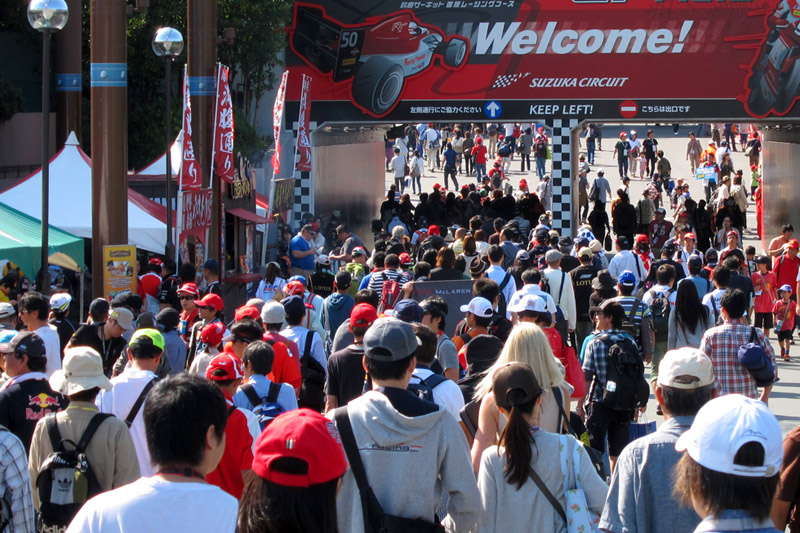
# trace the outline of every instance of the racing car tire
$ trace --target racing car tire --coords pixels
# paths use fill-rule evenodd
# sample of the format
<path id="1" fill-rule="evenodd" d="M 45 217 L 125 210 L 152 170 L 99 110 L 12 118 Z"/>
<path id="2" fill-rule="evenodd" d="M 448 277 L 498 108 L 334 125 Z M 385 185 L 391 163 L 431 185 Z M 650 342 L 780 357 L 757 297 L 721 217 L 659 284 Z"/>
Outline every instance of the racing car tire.
<path id="1" fill-rule="evenodd" d="M 404 76 L 401 66 L 381 56 L 374 56 L 361 65 L 353 80 L 352 87 L 352 96 L 355 103 L 378 116 L 388 113 L 394 106 L 400 95 L 404 85 Z"/>
<path id="2" fill-rule="evenodd" d="M 456 68 L 460 67 L 463 63 L 466 57 L 468 46 L 467 41 L 457 37 L 453 37 L 447 45 L 444 56 L 444 62 L 447 66 Z"/>
<path id="3" fill-rule="evenodd" d="M 775 100 L 765 98 L 762 94 L 762 89 L 761 85 L 766 82 L 762 79 L 761 84 L 755 88 L 751 89 L 748 99 L 747 106 L 750 112 L 758 116 L 764 116 L 771 110 Z"/>
<path id="4" fill-rule="evenodd" d="M 785 77 L 785 81 L 782 85 L 782 89 L 777 98 L 774 108 L 776 113 L 781 114 L 788 112 L 794 102 L 800 88 L 800 62 L 796 61 L 792 66 Z"/>

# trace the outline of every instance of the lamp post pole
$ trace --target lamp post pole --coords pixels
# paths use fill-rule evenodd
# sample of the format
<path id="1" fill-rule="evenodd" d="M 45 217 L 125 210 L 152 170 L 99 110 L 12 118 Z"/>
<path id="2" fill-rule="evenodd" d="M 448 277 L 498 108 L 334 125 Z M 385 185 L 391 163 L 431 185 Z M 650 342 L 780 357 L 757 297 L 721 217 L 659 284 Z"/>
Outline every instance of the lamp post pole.
<path id="1" fill-rule="evenodd" d="M 50 289 L 48 265 L 49 251 L 49 145 L 50 123 L 49 109 L 50 97 L 50 63 L 51 55 L 50 50 L 52 33 L 61 29 L 66 25 L 69 13 L 65 0 L 31 0 L 27 12 L 28 20 L 31 26 L 42 33 L 43 39 L 42 64 L 42 165 L 41 175 L 42 183 L 41 245 L 40 292 L 48 296 Z"/>
<path id="2" fill-rule="evenodd" d="M 154 53 L 165 60 L 165 140 L 166 152 L 165 156 L 166 164 L 166 232 L 165 257 L 175 260 L 175 246 L 173 241 L 172 222 L 172 175 L 171 152 L 172 131 L 171 124 L 171 62 L 182 52 L 184 45 L 183 37 L 176 29 L 168 27 L 158 29 L 153 39 L 152 46 Z"/>

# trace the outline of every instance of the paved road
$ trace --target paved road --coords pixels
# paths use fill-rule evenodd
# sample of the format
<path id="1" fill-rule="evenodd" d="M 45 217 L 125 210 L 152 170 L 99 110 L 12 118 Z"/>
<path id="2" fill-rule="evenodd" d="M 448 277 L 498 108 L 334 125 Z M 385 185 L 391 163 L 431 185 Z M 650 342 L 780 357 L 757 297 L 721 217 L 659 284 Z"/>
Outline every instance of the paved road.
<path id="1" fill-rule="evenodd" d="M 659 149 L 663 149 L 673 168 L 673 178 L 682 177 L 690 186 L 690 192 L 695 199 L 703 198 L 702 182 L 694 180 L 691 176 L 689 164 L 685 157 L 689 131 L 696 131 L 696 125 L 681 126 L 677 136 L 673 134 L 671 125 L 657 127 L 640 124 L 610 124 L 603 127 L 603 150 L 596 152 L 595 162 L 590 177 L 595 176 L 594 171 L 603 168 L 614 192 L 621 185 L 616 162 L 612 157 L 613 147 L 621 131 L 628 132 L 632 129 L 636 130 L 640 139 L 644 139 L 648 129 L 654 129 L 655 138 L 659 141 Z M 800 395 L 800 340 L 798 342 L 791 362 L 778 361 L 780 380 L 774 387 L 769 405 L 780 421 L 784 434 L 800 424 L 800 412 L 798 408 Z M 512 163 L 512 170 L 509 175 L 511 183 L 516 189 L 521 178 L 525 178 L 531 190 L 535 189 L 538 179 L 535 172 L 518 172 L 519 162 L 516 158 Z M 442 172 L 435 172 L 422 179 L 423 190 L 431 192 L 435 183 L 444 184 Z M 633 203 L 639 199 L 647 182 L 639 179 L 630 181 L 631 197 Z M 739 151 L 732 154 L 735 168 L 744 170 L 747 177 L 748 161 L 738 145 Z M 749 230 L 744 233 L 744 246 L 753 245 L 761 254 L 761 245 L 757 238 L 754 230 Z M 656 400 L 651 396 L 646 415 L 649 420 L 655 420 L 659 423 L 664 419 L 655 414 Z M 756 227 L 754 206 L 747 211 L 748 227 L 752 228 Z M 771 341 L 774 350 L 779 354 L 780 350 L 773 334 Z M 469 183 L 473 178 L 459 176 L 459 184 Z M 704 148 L 708 143 L 710 137 L 698 137 Z M 386 174 L 387 189 L 392 182 L 391 175 Z M 585 152 L 584 144 L 581 152 Z"/>

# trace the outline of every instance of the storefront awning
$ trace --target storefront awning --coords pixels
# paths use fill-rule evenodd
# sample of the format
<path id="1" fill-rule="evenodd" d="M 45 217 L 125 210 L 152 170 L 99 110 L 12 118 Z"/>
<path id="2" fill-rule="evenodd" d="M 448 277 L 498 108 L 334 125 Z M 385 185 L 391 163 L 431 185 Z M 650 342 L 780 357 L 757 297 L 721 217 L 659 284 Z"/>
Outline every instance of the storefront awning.
<path id="1" fill-rule="evenodd" d="M 233 215 L 251 222 L 259 224 L 264 224 L 270 222 L 268 218 L 260 216 L 253 212 L 247 210 L 243 208 L 234 208 L 232 209 L 228 209 L 227 212 Z"/>

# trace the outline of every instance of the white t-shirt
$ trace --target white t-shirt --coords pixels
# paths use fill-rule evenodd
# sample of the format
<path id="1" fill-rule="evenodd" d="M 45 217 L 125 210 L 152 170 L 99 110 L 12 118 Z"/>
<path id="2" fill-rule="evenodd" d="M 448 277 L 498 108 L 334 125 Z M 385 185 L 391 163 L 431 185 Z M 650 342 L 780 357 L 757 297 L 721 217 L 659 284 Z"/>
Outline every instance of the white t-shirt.
<path id="1" fill-rule="evenodd" d="M 401 155 L 395 155 L 391 161 L 391 167 L 393 170 L 395 178 L 401 178 L 405 176 L 405 171 L 406 159 Z"/>
<path id="2" fill-rule="evenodd" d="M 649 306 L 656 297 L 662 297 L 672 289 L 669 287 L 664 285 L 656 284 L 651 289 L 646 292 L 642 298 L 642 301 Z M 677 295 L 677 290 L 676 290 L 669 294 L 668 299 L 671 309 L 674 309 Z"/>
<path id="3" fill-rule="evenodd" d="M 238 501 L 218 487 L 204 483 L 186 482 L 171 482 L 159 476 L 141 478 L 132 483 L 94 497 L 84 505 L 68 527 L 67 533 L 92 533 L 141 532 L 155 533 L 200 532 L 231 533 L 235 531 L 238 507 Z"/>
<path id="4" fill-rule="evenodd" d="M 50 325 L 46 325 L 35 330 L 35 333 L 41 337 L 44 342 L 46 349 L 47 364 L 45 372 L 49 379 L 53 372 L 62 368 L 60 342 L 56 328 Z"/>
<path id="5" fill-rule="evenodd" d="M 276 277 L 274 281 L 271 283 L 264 279 L 261 280 L 256 292 L 256 297 L 262 299 L 265 303 L 273 299 L 276 291 L 283 291 L 286 284 L 286 280 L 280 277 Z"/>
<path id="6" fill-rule="evenodd" d="M 125 421 L 130 412 L 146 385 L 157 377 L 153 372 L 144 370 L 135 370 L 127 367 L 120 375 L 112 379 L 113 388 L 108 391 L 102 391 L 97 395 L 96 404 L 101 412 L 113 414 L 121 420 Z M 147 443 L 143 415 L 146 400 L 139 410 L 130 427 L 130 432 L 135 448 L 141 475 L 147 477 L 155 473 L 155 469 L 151 464 L 150 455 Z"/>
<path id="7" fill-rule="evenodd" d="M 281 335 L 297 344 L 301 359 L 304 355 L 306 337 L 309 333 L 313 335 L 315 332 L 301 326 L 290 326 L 280 332 Z M 327 374 L 327 359 L 322 341 L 320 335 L 314 335 L 311 345 L 311 357 L 318 361 Z"/>
<path id="8" fill-rule="evenodd" d="M 721 316 L 721 298 L 724 293 L 726 289 L 720 288 L 706 294 L 703 298 L 702 303 L 709 309 L 710 315 L 714 321 L 717 316 Z M 716 316 L 714 310 L 716 307 Z"/>
<path id="9" fill-rule="evenodd" d="M 465 406 L 463 394 L 457 384 L 453 380 L 447 379 L 432 389 L 434 403 L 453 415 L 456 421 L 460 421 L 460 410 Z M 420 368 L 415 368 L 410 382 L 416 384 L 434 374 L 430 369 Z"/>

